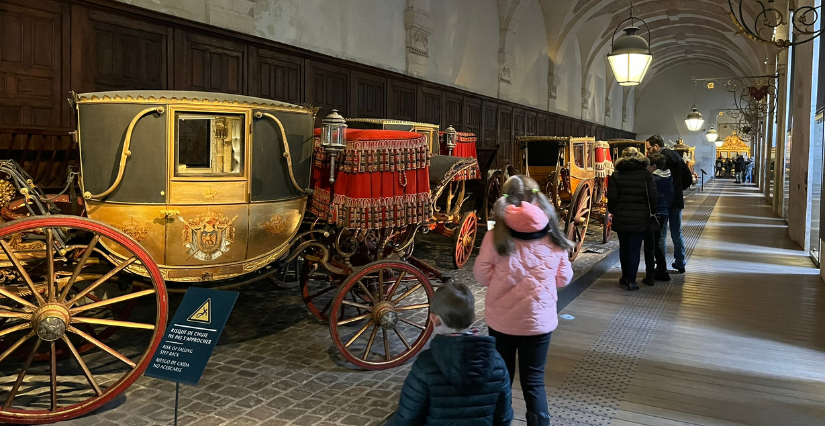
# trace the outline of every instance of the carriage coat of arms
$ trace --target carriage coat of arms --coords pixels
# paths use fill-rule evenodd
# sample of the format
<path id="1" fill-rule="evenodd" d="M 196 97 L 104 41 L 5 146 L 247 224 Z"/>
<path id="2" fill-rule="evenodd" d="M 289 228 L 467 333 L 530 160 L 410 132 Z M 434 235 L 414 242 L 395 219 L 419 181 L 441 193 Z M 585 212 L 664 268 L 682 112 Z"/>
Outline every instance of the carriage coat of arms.
<path id="1" fill-rule="evenodd" d="M 183 244 L 188 250 L 189 256 L 204 261 L 211 261 L 228 252 L 235 236 L 235 230 L 234 223 L 238 216 L 230 219 L 217 212 L 208 209 L 189 222 L 180 217 L 184 224 L 183 235 Z"/>

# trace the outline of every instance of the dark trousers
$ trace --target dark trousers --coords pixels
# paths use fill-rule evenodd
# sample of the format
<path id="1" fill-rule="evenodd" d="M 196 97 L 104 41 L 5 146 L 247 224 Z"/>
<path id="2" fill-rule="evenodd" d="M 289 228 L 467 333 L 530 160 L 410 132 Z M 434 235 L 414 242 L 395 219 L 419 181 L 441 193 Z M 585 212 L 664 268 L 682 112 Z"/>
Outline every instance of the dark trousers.
<path id="1" fill-rule="evenodd" d="M 508 370 L 511 386 L 514 378 L 516 363 L 516 356 L 518 356 L 518 362 L 521 386 L 526 404 L 526 412 L 541 416 L 549 414 L 544 379 L 546 361 L 551 337 L 551 333 L 529 336 L 518 336 L 501 333 L 490 328 L 489 335 L 496 338 L 496 349 L 502 357 Z"/>
<path id="2" fill-rule="evenodd" d="M 622 272 L 622 278 L 628 283 L 636 283 L 636 279 L 640 258 L 641 247 L 645 236 L 645 232 L 617 232 L 620 245 L 620 261 Z"/>
<path id="3" fill-rule="evenodd" d="M 653 276 L 655 269 L 655 260 L 656 238 L 656 232 L 649 228 L 648 231 L 644 233 L 643 246 L 646 276 Z"/>

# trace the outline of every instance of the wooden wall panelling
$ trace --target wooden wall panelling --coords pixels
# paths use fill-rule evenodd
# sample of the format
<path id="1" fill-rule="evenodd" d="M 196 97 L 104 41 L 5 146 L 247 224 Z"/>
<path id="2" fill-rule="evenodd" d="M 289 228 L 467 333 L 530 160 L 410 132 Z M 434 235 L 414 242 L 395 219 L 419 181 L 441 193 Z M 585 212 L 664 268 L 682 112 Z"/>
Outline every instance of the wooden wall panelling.
<path id="1" fill-rule="evenodd" d="M 417 89 L 417 85 L 396 80 L 390 79 L 388 83 L 388 118 L 410 121 L 416 121 Z"/>
<path id="2" fill-rule="evenodd" d="M 495 147 L 498 142 L 498 128 L 497 124 L 498 120 L 498 104 L 493 102 L 485 101 L 482 104 L 482 126 L 479 138 L 480 146 L 489 147 Z M 498 157 L 501 158 L 502 149 L 500 148 Z"/>
<path id="3" fill-rule="evenodd" d="M 482 102 L 476 98 L 465 96 L 464 99 L 464 120 L 463 131 L 474 133 L 477 137 L 481 137 L 482 117 Z"/>
<path id="4" fill-rule="evenodd" d="M 169 88 L 173 50 L 173 32 L 171 28 L 153 24 L 149 22 L 133 20 L 126 16 L 114 15 L 74 5 L 72 9 L 72 54 L 77 56 L 79 60 L 72 60 L 73 73 L 72 88 L 75 92 L 121 90 L 164 90 Z"/>
<path id="5" fill-rule="evenodd" d="M 248 50 L 249 63 L 248 70 L 248 95 L 296 104 L 304 103 L 303 79 L 304 63 L 303 58 L 282 54 L 268 49 L 252 46 Z"/>
<path id="6" fill-rule="evenodd" d="M 352 91 L 350 98 L 351 102 L 350 113 L 350 117 L 365 118 L 383 118 L 387 116 L 386 108 L 387 88 L 387 78 L 357 71 L 351 71 L 351 82 L 350 87 Z"/>
<path id="7" fill-rule="evenodd" d="M 70 88 L 70 39 L 71 13 L 68 5 L 46 0 L 33 2 L 0 1 L 0 125 L 17 125 L 67 127 L 71 124 L 70 109 L 65 99 Z"/>
<path id="8" fill-rule="evenodd" d="M 445 99 L 443 124 L 445 128 L 448 126 L 453 126 L 458 131 L 463 131 L 463 124 L 464 122 L 463 117 L 464 109 L 462 96 L 456 94 L 445 92 L 444 101 Z"/>
<path id="9" fill-rule="evenodd" d="M 175 90 L 186 90 L 218 92 L 236 94 L 248 94 L 246 86 L 247 44 L 179 29 L 175 29 L 175 58 L 177 65 L 175 69 Z"/>
<path id="10" fill-rule="evenodd" d="M 433 124 L 441 125 L 443 119 L 442 115 L 443 101 L 443 91 L 434 89 L 428 87 L 418 86 L 418 112 L 416 121 Z"/>
<path id="11" fill-rule="evenodd" d="M 525 135 L 525 110 L 518 108 L 513 108 L 513 136 L 521 136 Z"/>
<path id="12" fill-rule="evenodd" d="M 321 120 L 330 113 L 332 109 L 337 109 L 342 116 L 350 118 L 349 102 L 349 93 L 350 73 L 349 69 L 326 64 L 311 60 L 306 60 L 305 83 L 305 101 L 310 104 L 321 109 L 316 116 L 316 126 L 320 125 Z"/>
<path id="13" fill-rule="evenodd" d="M 546 114 L 538 113 L 536 120 L 536 135 L 551 135 L 548 133 L 548 129 L 547 125 L 548 121 L 548 117 Z"/>
<path id="14" fill-rule="evenodd" d="M 502 167 L 510 162 L 510 159 L 513 158 L 513 107 L 506 105 L 499 105 L 498 112 L 498 143 L 500 146 L 498 157 L 499 166 Z"/>
<path id="15" fill-rule="evenodd" d="M 537 129 L 538 114 L 533 111 L 527 111 L 525 119 L 525 135 L 536 135 Z"/>

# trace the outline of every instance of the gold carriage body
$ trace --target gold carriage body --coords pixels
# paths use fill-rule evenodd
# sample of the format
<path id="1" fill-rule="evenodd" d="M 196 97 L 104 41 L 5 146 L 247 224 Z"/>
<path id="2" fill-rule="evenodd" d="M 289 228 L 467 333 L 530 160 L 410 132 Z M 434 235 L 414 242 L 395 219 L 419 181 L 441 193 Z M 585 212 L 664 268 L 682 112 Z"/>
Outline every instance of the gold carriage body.
<path id="1" fill-rule="evenodd" d="M 76 95 L 81 166 L 81 182 L 88 216 L 117 228 L 138 241 L 150 254 L 159 266 L 164 278 L 171 281 L 214 281 L 253 272 L 276 260 L 286 252 L 302 221 L 307 200 L 304 189 L 308 186 L 313 137 L 314 109 L 251 97 L 201 92 L 135 91 L 91 93 Z M 116 261 L 122 261 L 124 254 L 104 242 Z M 142 266 L 133 266 L 131 271 L 145 276 Z"/>
<path id="2" fill-rule="evenodd" d="M 602 150 L 602 156 L 608 150 L 608 144 L 590 137 L 529 136 L 517 137 L 515 158 L 526 174 L 537 181 L 550 201 L 554 204 L 569 238 L 576 246 L 570 258 L 576 257 L 583 243 L 588 221 L 592 218 L 602 223 L 604 229 L 603 242 L 607 242 L 610 236 L 610 219 L 606 207 L 606 198 L 607 178 L 612 172 L 612 163 L 609 156 L 602 157 L 603 161 L 597 161 L 597 150 Z"/>
<path id="3" fill-rule="evenodd" d="M 674 144 L 673 150 L 679 153 L 687 165 L 691 172 L 695 178 L 696 173 L 694 169 L 696 161 L 695 158 L 695 147 L 688 146 L 684 143 L 682 139 L 679 139 L 675 145 Z"/>
<path id="4" fill-rule="evenodd" d="M 647 141 L 639 141 L 628 139 L 614 139 L 608 141 L 610 148 L 611 156 L 614 160 L 620 157 L 623 150 L 629 147 L 633 147 L 637 149 L 642 155 L 646 155 Z"/>

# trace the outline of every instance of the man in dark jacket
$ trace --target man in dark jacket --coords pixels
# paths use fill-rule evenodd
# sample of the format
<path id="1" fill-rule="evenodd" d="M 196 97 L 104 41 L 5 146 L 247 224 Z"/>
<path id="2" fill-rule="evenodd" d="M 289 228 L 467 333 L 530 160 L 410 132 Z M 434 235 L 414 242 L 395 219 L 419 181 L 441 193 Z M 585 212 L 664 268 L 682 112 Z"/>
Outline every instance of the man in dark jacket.
<path id="1" fill-rule="evenodd" d="M 744 160 L 742 156 L 738 156 L 734 162 L 735 183 L 741 183 L 742 179 L 742 175 L 744 164 Z"/>
<path id="2" fill-rule="evenodd" d="M 620 261 L 622 272 L 620 283 L 629 291 L 638 290 L 636 279 L 640 258 L 640 252 L 645 235 L 648 231 L 651 213 L 656 211 L 656 202 L 657 192 L 651 174 L 647 169 L 649 162 L 636 148 L 631 147 L 623 149 L 622 156 L 615 162 L 615 172 L 609 177 L 607 194 L 608 202 L 608 211 L 613 214 L 612 227 L 617 233 L 620 245 Z"/>
<path id="3" fill-rule="evenodd" d="M 693 182 L 690 170 L 680 154 L 670 149 L 666 148 L 663 139 L 657 134 L 648 139 L 648 150 L 646 154 L 659 153 L 665 156 L 667 168 L 672 174 L 674 194 L 667 222 L 662 225 L 661 241 L 662 247 L 666 247 L 667 231 L 669 227 L 674 248 L 674 262 L 672 266 L 680 273 L 684 273 L 686 264 L 684 243 L 681 229 L 682 219 L 682 211 L 684 207 L 684 196 L 683 191 L 689 188 Z"/>
<path id="4" fill-rule="evenodd" d="M 715 176 L 717 178 L 721 178 L 722 176 L 722 171 L 724 163 L 723 159 L 722 159 L 721 155 L 716 159 L 715 166 L 716 171 Z"/>
<path id="5" fill-rule="evenodd" d="M 477 335 L 477 330 L 468 330 L 474 320 L 474 298 L 471 291 L 463 284 L 451 284 L 440 287 L 431 299 L 430 311 L 436 334 L 428 350 L 422 351 L 413 365 L 402 389 L 398 409 L 391 425 L 468 426 L 510 426 L 513 416 L 511 405 L 511 388 L 506 365 L 496 349 L 495 337 Z"/>
<path id="6" fill-rule="evenodd" d="M 673 189 L 671 172 L 667 168 L 666 161 L 663 155 L 659 154 L 652 154 L 648 156 L 650 163 L 648 170 L 652 173 L 657 189 L 657 208 L 654 212 L 660 225 L 667 223 L 667 221 L 673 199 Z M 653 285 L 654 280 L 669 281 L 670 279 L 667 269 L 665 247 L 663 246 L 661 237 L 662 227 L 650 230 L 652 234 L 652 254 L 645 253 L 645 258 L 654 257 L 656 266 L 655 271 L 651 269 L 649 264 L 647 269 L 648 275 L 643 282 L 649 285 Z M 648 247 L 648 238 L 645 241 L 645 251 L 651 250 Z"/>
<path id="7" fill-rule="evenodd" d="M 725 178 L 730 178 L 731 176 L 731 172 L 733 168 L 733 163 L 731 159 L 727 158 L 725 161 L 724 165 L 725 171 Z"/>

